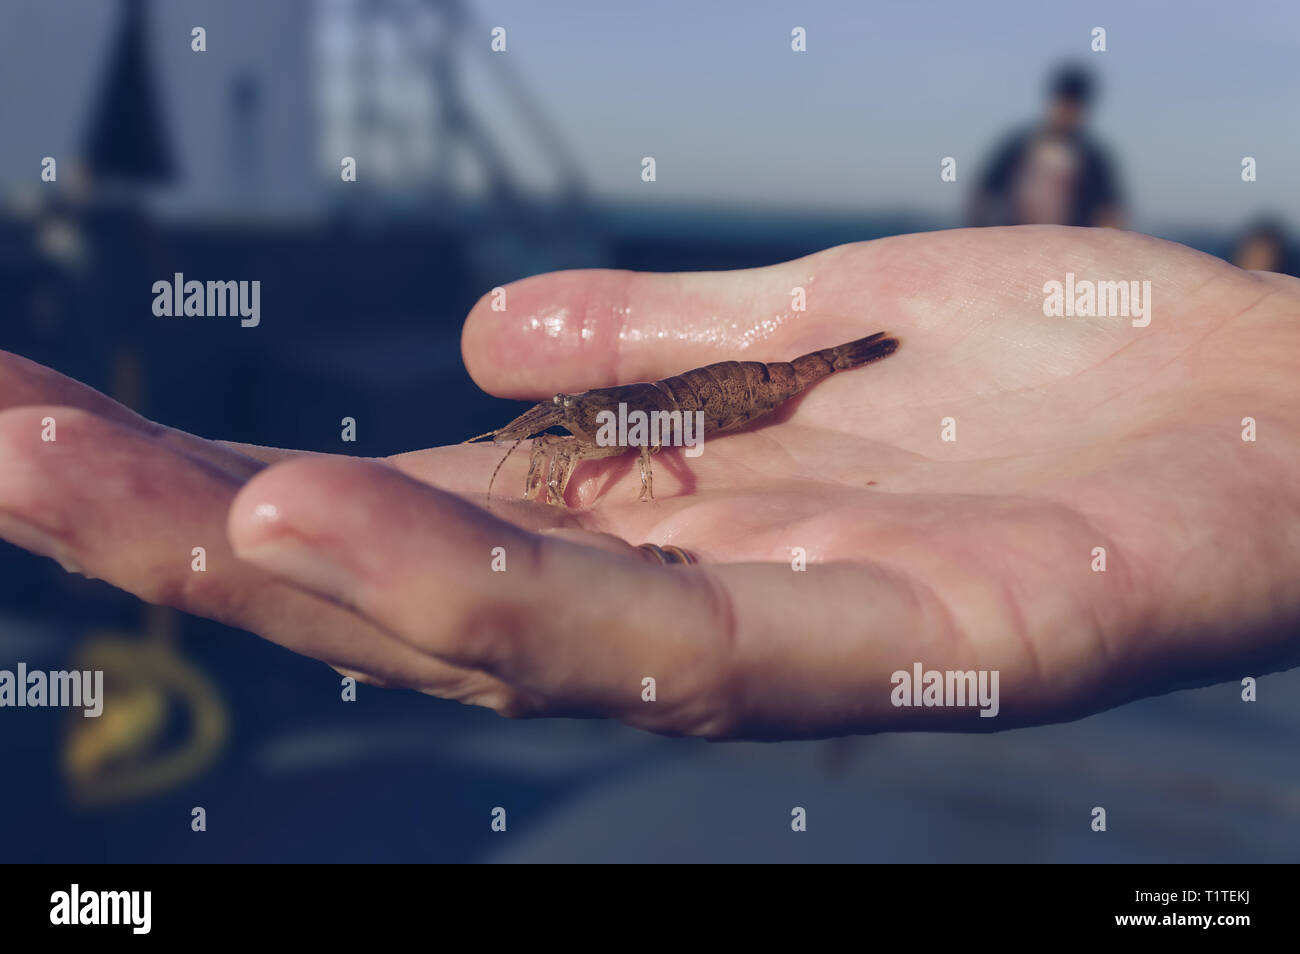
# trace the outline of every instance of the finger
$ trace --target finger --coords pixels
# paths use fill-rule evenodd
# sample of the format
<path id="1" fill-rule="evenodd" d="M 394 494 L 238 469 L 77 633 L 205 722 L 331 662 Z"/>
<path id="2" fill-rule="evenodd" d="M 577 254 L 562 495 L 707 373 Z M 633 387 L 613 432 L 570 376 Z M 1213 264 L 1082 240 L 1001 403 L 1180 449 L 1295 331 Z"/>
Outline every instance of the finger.
<path id="1" fill-rule="evenodd" d="M 217 467 L 238 480 L 246 480 L 267 465 L 298 456 L 329 456 L 307 452 L 222 441 L 211 441 L 152 422 L 97 391 L 58 372 L 15 354 L 0 351 L 0 408 L 39 405 L 58 405 L 80 408 L 100 418 L 121 425 L 206 464 Z M 438 448 L 394 456 L 393 464 L 408 473 L 451 490 L 486 499 L 489 477 L 502 452 L 490 445 Z M 492 506 L 533 529 L 574 523 L 573 519 L 556 509 L 508 499 L 512 494 L 505 493 Z"/>
<path id="2" fill-rule="evenodd" d="M 976 394 L 988 389 L 991 374 L 1013 387 L 1032 387 L 1091 366 L 1133 340 L 1180 346 L 1168 333 L 1210 315 L 1244 273 L 1198 252 L 1145 236 L 1109 230 L 1025 227 L 923 233 L 837 247 L 786 263 L 762 268 L 712 273 L 660 274 L 589 270 L 535 276 L 504 287 L 504 297 L 489 293 L 471 309 L 462 336 L 463 359 L 476 383 L 493 394 L 526 399 L 663 377 L 719 360 L 778 361 L 884 330 L 899 335 L 911 360 L 930 372 L 914 378 L 921 393 L 950 396 L 942 382 L 957 381 Z M 1101 279 L 1152 277 L 1162 311 L 1150 334 L 1124 321 L 1067 321 L 1044 318 L 1044 283 L 1065 280 L 1067 272 Z M 1008 343 L 1014 348 L 1018 376 L 1007 376 Z M 1156 344 L 1140 361 L 1163 357 Z M 876 373 L 893 379 L 897 364 Z"/>
<path id="3" fill-rule="evenodd" d="M 866 561 L 821 565 L 800 574 L 776 563 L 658 568 L 606 539 L 601 546 L 523 531 L 449 495 L 370 463 L 338 459 L 290 461 L 263 472 L 243 489 L 231 508 L 230 534 L 238 556 L 311 591 L 340 602 L 417 648 L 457 665 L 490 673 L 517 690 L 518 714 L 608 715 L 656 731 L 723 737 L 790 737 L 893 727 L 990 729 L 973 707 L 900 709 L 894 699 L 895 673 L 911 673 L 916 662 L 944 671 L 1000 673 L 1002 692 L 1000 726 L 1025 723 L 1079 704 L 1105 675 L 1105 661 L 1085 637 L 1039 642 L 1027 653 L 1023 619 L 977 571 L 953 587 L 960 615 L 929 586 L 891 566 Z M 643 693 L 653 679 L 653 704 Z"/>
<path id="4" fill-rule="evenodd" d="M 148 432 L 158 429 L 156 425 L 98 391 L 42 365 L 10 352 L 0 351 L 0 410 L 28 405 L 56 405 L 82 408 L 101 418 L 130 428 Z"/>
<path id="5" fill-rule="evenodd" d="M 509 684 L 527 700 L 523 712 L 614 715 L 640 725 L 679 731 L 719 731 L 715 720 L 729 714 L 724 683 L 732 629 L 726 601 L 706 573 L 649 565 L 633 548 L 602 537 L 600 547 L 527 532 L 453 496 L 413 481 L 392 469 L 358 460 L 294 460 L 269 469 L 245 486 L 231 507 L 230 537 L 240 558 L 349 607 L 420 650 L 459 666 L 482 670 Z M 653 707 L 641 698 L 647 676 L 663 686 Z"/>
<path id="6" fill-rule="evenodd" d="M 69 407 L 29 407 L 0 412 L 0 536 L 153 602 L 174 607 L 259 633 L 293 650 L 342 668 L 363 671 L 389 684 L 440 689 L 459 698 L 491 702 L 500 687 L 492 681 L 431 660 L 333 604 L 295 589 L 234 558 L 224 531 L 228 507 L 241 483 L 222 470 L 194 460 L 130 428 Z M 42 441 L 46 418 L 55 421 L 54 440 Z M 202 547 L 203 570 L 196 570 L 197 548 Z"/>
<path id="7" fill-rule="evenodd" d="M 303 451 L 242 443 L 223 440 L 215 440 L 210 443 L 217 444 L 234 452 L 265 464 L 277 463 L 295 456 L 315 454 L 322 456 L 316 452 Z"/>
<path id="8" fill-rule="evenodd" d="M 258 471 L 268 459 L 279 459 L 290 452 L 258 448 L 247 445 L 221 444 L 152 422 L 107 396 L 54 370 L 12 353 L 0 351 L 0 409 L 37 405 L 75 407 L 171 446 L 191 457 L 222 469 L 237 478 L 245 479 Z"/>
<path id="9" fill-rule="evenodd" d="M 570 271 L 532 277 L 506 286 L 504 311 L 494 308 L 495 295 L 484 296 L 470 312 L 463 332 L 462 351 L 468 371 L 481 388 L 501 396 L 529 399 L 627 382 L 656 379 L 718 360 L 784 360 L 801 353 L 873 333 L 881 328 L 861 329 L 879 320 L 862 314 L 859 306 L 845 314 L 838 293 L 814 311 L 796 311 L 790 290 L 808 275 L 827 271 L 838 249 L 781 265 L 729 272 L 660 274 L 605 270 Z"/>

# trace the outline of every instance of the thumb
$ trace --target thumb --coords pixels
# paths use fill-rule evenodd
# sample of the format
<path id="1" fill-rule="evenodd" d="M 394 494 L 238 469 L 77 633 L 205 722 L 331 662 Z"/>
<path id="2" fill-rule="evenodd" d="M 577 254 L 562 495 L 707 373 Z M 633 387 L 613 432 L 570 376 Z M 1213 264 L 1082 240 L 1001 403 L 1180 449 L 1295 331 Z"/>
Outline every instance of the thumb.
<path id="1" fill-rule="evenodd" d="M 412 480 L 391 468 L 362 460 L 326 459 L 290 461 L 268 469 L 244 486 L 230 508 L 229 533 L 240 559 L 350 609 L 422 654 L 457 668 L 476 671 L 512 689 L 494 704 L 511 715 L 569 714 L 612 715 L 652 727 L 714 734 L 732 714 L 725 710 L 727 695 L 716 688 L 726 675 L 731 619 L 727 598 L 704 574 L 650 563 L 638 549 L 604 535 L 537 535 L 499 520 L 458 498 Z M 648 672 L 672 689 L 657 707 L 643 705 L 642 682 Z"/>
<path id="2" fill-rule="evenodd" d="M 662 378 L 712 362 L 728 360 L 785 361 L 809 351 L 857 338 L 881 328 L 866 328 L 867 319 L 843 307 L 842 296 L 820 296 L 816 308 L 807 307 L 807 293 L 791 292 L 822 268 L 832 251 L 769 267 L 722 272 L 663 274 L 608 270 L 580 270 L 533 276 L 486 294 L 469 313 L 462 337 L 463 358 L 471 376 L 485 391 L 505 397 L 534 400 L 554 394 Z"/>

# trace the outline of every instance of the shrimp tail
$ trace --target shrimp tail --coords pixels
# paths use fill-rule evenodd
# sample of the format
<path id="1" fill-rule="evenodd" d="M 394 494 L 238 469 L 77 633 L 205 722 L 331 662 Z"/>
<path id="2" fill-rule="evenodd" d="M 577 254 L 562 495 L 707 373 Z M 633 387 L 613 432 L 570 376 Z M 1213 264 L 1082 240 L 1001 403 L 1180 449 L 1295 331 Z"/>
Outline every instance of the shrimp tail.
<path id="1" fill-rule="evenodd" d="M 853 369 L 886 357 L 894 352 L 899 345 L 899 340 L 882 331 L 870 336 L 837 346 L 813 352 L 794 359 L 791 363 L 801 388 L 806 388 L 813 383 L 837 371 Z"/>

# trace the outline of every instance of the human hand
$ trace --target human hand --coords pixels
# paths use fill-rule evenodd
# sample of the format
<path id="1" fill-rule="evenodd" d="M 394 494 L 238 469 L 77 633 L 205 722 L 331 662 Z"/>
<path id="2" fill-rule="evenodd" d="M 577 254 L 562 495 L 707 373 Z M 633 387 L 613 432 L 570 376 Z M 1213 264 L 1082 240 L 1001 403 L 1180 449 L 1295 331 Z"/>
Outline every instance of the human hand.
<path id="1" fill-rule="evenodd" d="M 54 531 L 65 558 L 143 597 L 240 625 L 348 671 L 521 715 L 576 714 L 613 717 L 657 731 L 724 737 L 790 737 L 905 727 L 989 729 L 1068 718 L 1170 688 L 1258 673 L 1296 661 L 1300 598 L 1297 368 L 1300 354 L 1300 281 L 1243 271 L 1176 245 L 1121 232 L 1036 227 L 913 235 L 839 248 L 768 269 L 716 274 L 558 273 L 511 285 L 504 314 L 479 304 L 465 326 L 464 357 L 477 382 L 495 394 L 531 398 L 665 376 L 718 360 L 780 360 L 886 329 L 904 342 L 889 360 L 832 376 L 748 431 L 711 440 L 702 458 L 656 457 L 656 502 L 640 503 L 634 456 L 583 464 L 569 486 L 570 511 L 494 498 L 491 515 L 477 505 L 502 451 L 481 445 L 439 448 L 378 462 L 313 456 L 289 458 L 152 430 L 34 365 L 0 365 L 0 441 L 13 464 L 0 477 L 0 511 Z M 1146 329 L 1122 319 L 1044 318 L 1042 283 L 1070 272 L 1087 279 L 1152 281 L 1155 317 Z M 936 670 L 998 670 L 1000 716 L 981 720 L 970 709 L 893 707 L 890 675 L 917 662 Z M 681 545 L 701 557 L 698 567 L 658 567 L 633 546 L 640 541 Z M 32 444 L 45 403 L 84 408 L 60 413 L 58 446 Z M 497 493 L 518 494 L 527 462 L 521 453 L 503 467 Z M 197 538 L 209 541 L 209 573 L 190 574 L 188 555 Z M 788 312 L 792 287 L 808 289 L 809 311 Z M 1241 441 L 1242 418 L 1258 420 L 1259 440 Z M 505 548 L 507 571 L 492 572 L 492 548 Z M 957 441 L 940 440 L 942 419 L 956 421 Z M 641 699 L 645 676 L 656 679 L 656 702 Z M 791 569 L 794 547 L 807 552 L 807 571 Z M 1106 548 L 1106 572 L 1094 572 L 1094 547 Z"/>

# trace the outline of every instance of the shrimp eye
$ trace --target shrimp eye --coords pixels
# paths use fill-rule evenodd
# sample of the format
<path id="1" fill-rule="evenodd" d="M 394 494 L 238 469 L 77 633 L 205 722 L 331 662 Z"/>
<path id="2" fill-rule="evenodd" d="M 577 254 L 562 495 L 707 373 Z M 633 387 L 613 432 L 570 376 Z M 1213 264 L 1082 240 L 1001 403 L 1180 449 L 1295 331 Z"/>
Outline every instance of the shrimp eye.
<path id="1" fill-rule="evenodd" d="M 557 405 L 561 404 L 563 395 L 557 393 L 553 398 L 553 403 Z"/>
<path id="2" fill-rule="evenodd" d="M 565 396 L 563 400 L 563 406 L 566 408 L 571 408 L 573 405 L 573 399 L 569 396 Z"/>

